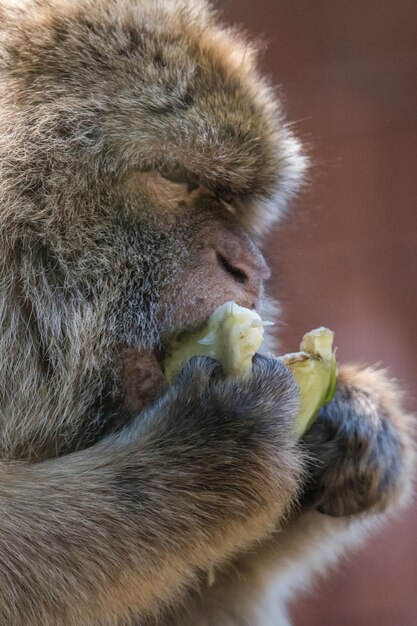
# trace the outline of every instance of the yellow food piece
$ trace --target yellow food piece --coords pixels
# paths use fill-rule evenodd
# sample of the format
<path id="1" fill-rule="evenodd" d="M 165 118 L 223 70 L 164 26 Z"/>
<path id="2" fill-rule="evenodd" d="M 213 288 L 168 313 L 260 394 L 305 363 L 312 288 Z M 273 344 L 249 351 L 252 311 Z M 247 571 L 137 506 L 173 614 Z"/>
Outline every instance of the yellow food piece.
<path id="1" fill-rule="evenodd" d="M 334 333 L 329 329 L 321 327 L 304 335 L 300 348 L 301 352 L 285 355 L 279 358 L 290 368 L 300 388 L 300 409 L 295 421 L 295 434 L 299 439 L 311 425 L 316 417 L 321 407 L 332 399 L 336 386 L 337 367 L 335 355 L 332 346 Z"/>
<path id="2" fill-rule="evenodd" d="M 246 377 L 252 374 L 252 358 L 262 344 L 264 333 L 264 326 L 271 322 L 264 322 L 257 312 L 239 306 L 234 302 L 228 302 L 215 310 L 206 325 L 198 331 L 188 334 L 173 342 L 168 348 L 164 371 L 169 381 L 177 373 L 188 359 L 196 355 L 210 356 L 220 362 L 227 377 Z M 301 352 L 289 354 L 279 357 L 291 371 L 300 389 L 300 409 L 295 421 L 295 434 L 299 439 L 314 420 L 320 408 L 332 398 L 335 390 L 337 369 L 335 355 L 332 346 L 334 333 L 326 328 L 318 328 L 304 335 L 300 348 Z"/>

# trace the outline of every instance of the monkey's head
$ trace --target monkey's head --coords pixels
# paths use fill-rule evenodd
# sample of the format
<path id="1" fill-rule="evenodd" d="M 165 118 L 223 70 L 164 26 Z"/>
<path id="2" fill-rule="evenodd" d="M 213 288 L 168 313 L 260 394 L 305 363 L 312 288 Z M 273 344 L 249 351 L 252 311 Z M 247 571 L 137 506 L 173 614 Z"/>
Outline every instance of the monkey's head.
<path id="1" fill-rule="evenodd" d="M 16 327 L 22 322 L 28 349 L 37 351 L 39 376 L 62 380 L 71 368 L 83 373 L 90 385 L 91 371 L 113 368 L 124 349 L 158 351 L 170 335 L 202 323 L 217 306 L 230 299 L 248 307 L 258 307 L 268 270 L 255 241 L 283 211 L 289 196 L 297 189 L 305 163 L 298 143 L 284 123 L 280 107 L 269 85 L 257 73 L 254 50 L 238 32 L 219 26 L 212 10 L 198 0 L 59 0 L 0 1 L 0 216 L 3 286 Z"/>

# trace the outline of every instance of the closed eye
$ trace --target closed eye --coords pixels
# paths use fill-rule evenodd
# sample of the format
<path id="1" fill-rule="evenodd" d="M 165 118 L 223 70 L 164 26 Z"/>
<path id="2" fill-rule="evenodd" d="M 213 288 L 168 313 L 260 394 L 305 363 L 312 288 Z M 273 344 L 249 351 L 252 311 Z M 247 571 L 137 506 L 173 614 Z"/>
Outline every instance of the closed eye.
<path id="1" fill-rule="evenodd" d="M 160 175 L 167 180 L 174 183 L 187 185 L 188 192 L 192 192 L 201 185 L 193 174 L 187 171 L 182 165 L 177 163 L 172 165 L 165 164 L 160 167 L 159 170 Z"/>
<path id="2" fill-rule="evenodd" d="M 184 167 L 179 164 L 167 165 L 169 164 L 165 164 L 159 167 L 159 172 L 163 178 L 175 183 L 184 184 L 187 182 L 187 173 Z"/>

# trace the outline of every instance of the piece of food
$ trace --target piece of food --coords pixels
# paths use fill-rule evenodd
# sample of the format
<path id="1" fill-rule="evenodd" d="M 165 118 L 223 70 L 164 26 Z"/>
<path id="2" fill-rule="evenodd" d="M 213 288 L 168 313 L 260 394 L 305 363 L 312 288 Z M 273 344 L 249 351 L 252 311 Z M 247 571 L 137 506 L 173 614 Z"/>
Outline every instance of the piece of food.
<path id="1" fill-rule="evenodd" d="M 188 359 L 196 355 L 204 355 L 217 359 L 222 365 L 225 375 L 229 377 L 241 377 L 250 376 L 252 369 L 252 358 L 262 344 L 265 325 L 271 324 L 262 320 L 258 313 L 240 306 L 233 302 L 228 302 L 215 310 L 209 320 L 207 325 L 198 331 L 184 335 L 169 346 L 164 366 L 165 374 L 170 381 Z M 300 388 L 300 410 L 295 421 L 295 434 L 299 439 L 314 420 L 322 406 L 331 400 L 335 391 L 337 370 L 335 354 L 332 348 L 333 332 L 325 328 L 319 328 L 304 335 L 299 352 L 278 357 L 290 368 Z"/>
<path id="2" fill-rule="evenodd" d="M 170 381 L 186 361 L 193 356 L 198 355 L 210 356 L 220 362 L 227 376 L 242 377 L 250 375 L 252 370 L 252 357 L 262 344 L 264 333 L 264 326 L 272 323 L 264 322 L 256 311 L 242 307 L 233 302 L 228 302 L 217 308 L 209 319 L 208 324 L 198 331 L 184 336 L 169 346 L 164 368 L 165 374 Z"/>
<path id="3" fill-rule="evenodd" d="M 300 409 L 295 421 L 295 431 L 297 438 L 301 437 L 314 421 L 321 407 L 332 399 L 336 388 L 337 365 L 334 351 L 332 347 L 334 333 L 326 328 L 322 327 L 305 334 L 300 346 L 301 352 L 286 355 L 279 357 L 291 370 L 300 388 Z"/>

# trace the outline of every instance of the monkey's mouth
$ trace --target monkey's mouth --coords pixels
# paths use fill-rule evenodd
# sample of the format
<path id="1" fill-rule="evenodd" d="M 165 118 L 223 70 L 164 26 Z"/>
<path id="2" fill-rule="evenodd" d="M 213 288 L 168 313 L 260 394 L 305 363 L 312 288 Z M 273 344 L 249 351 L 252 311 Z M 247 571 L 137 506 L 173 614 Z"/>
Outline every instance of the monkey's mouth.
<path id="1" fill-rule="evenodd" d="M 172 355 L 173 351 L 177 350 L 180 345 L 187 341 L 189 337 L 198 334 L 200 330 L 202 331 L 207 325 L 210 315 L 207 315 L 205 319 L 197 324 L 188 325 L 167 336 L 153 351 L 153 357 L 158 364 L 161 371 L 165 377 L 165 367 L 167 363 Z M 204 354 L 203 349 L 201 354 Z"/>
<path id="2" fill-rule="evenodd" d="M 169 337 L 162 343 L 156 347 L 153 351 L 153 356 L 156 362 L 157 362 L 162 373 L 165 377 L 165 367 L 167 360 L 172 352 L 172 346 L 177 343 L 181 341 L 182 338 L 191 332 L 193 332 L 188 329 L 184 329 L 177 333 L 173 334 Z"/>

